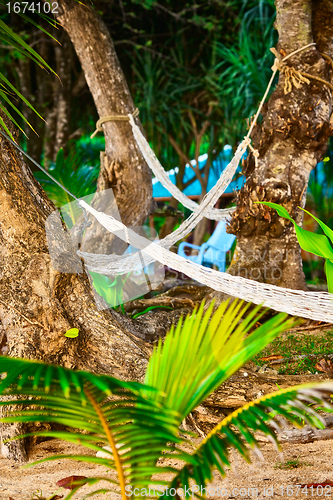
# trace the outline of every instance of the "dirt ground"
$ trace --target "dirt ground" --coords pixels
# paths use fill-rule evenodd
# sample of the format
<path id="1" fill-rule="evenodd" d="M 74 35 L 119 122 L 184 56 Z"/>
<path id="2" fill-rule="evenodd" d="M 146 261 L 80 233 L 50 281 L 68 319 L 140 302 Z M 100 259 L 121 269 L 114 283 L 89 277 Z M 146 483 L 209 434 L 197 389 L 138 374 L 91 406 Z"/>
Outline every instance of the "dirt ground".
<path id="1" fill-rule="evenodd" d="M 242 499 L 265 498 L 288 498 L 292 499 L 321 497 L 328 498 L 333 498 L 333 485 L 325 488 L 304 488 L 298 489 L 297 485 L 329 482 L 333 484 L 333 440 L 328 440 L 302 444 L 282 444 L 282 455 L 269 443 L 263 443 L 261 449 L 264 462 L 254 455 L 252 464 L 246 464 L 236 453 L 232 458 L 232 468 L 223 481 L 217 472 L 214 481 L 210 486 L 208 492 L 208 498 Z M 91 464 L 85 464 L 70 460 L 57 460 L 45 463 L 29 468 L 22 468 L 5 459 L 0 459 L 0 499 L 27 500 L 47 497 L 58 490 L 56 482 L 65 477 L 73 475 L 92 477 L 97 475 L 112 478 L 114 473 L 105 471 L 103 467 Z M 56 454 L 88 453 L 85 449 L 56 440 L 49 440 L 35 446 L 29 458 L 30 462 Z M 299 464 L 297 468 L 285 470 L 277 468 L 277 464 L 297 459 Z M 115 499 L 120 497 L 112 493 L 93 496 L 98 500 Z M 81 500 L 92 488 L 85 487 L 73 497 Z M 66 496 L 67 489 L 57 494 Z M 106 487 L 108 483 L 99 483 Z M 177 465 L 176 461 L 172 464 Z"/>

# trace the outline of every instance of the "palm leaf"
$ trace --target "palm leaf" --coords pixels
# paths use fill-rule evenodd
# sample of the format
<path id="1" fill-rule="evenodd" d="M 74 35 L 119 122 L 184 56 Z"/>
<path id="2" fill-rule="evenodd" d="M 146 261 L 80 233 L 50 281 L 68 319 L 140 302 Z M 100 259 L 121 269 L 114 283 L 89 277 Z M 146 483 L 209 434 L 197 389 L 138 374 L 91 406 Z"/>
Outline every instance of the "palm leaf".
<path id="1" fill-rule="evenodd" d="M 221 304 L 212 316 L 213 303 L 204 314 L 204 303 L 190 316 L 179 322 L 176 328 L 172 327 L 164 342 L 160 341 L 149 363 L 144 383 L 159 390 L 155 395 L 160 398 L 159 392 L 167 394 L 162 404 L 167 408 L 171 408 L 179 413 L 181 421 L 213 391 L 270 342 L 280 333 L 292 325 L 294 320 L 286 321 L 287 315 L 282 313 L 275 316 L 248 335 L 248 333 L 266 311 L 259 312 L 261 306 L 256 306 L 249 312 L 249 304 L 245 305 L 242 301 L 234 300 L 230 305 L 228 301 Z"/>
<path id="2" fill-rule="evenodd" d="M 0 39 L 6 44 L 16 49 L 22 55 L 29 58 L 44 69 L 51 72 L 57 77 L 56 73 L 38 53 L 23 40 L 23 38 L 13 31 L 4 21 L 0 19 Z M 1 71 L 0 73 L 1 86 L 5 89 L 0 91 L 0 96 L 1 100 L 6 101 L 9 106 L 18 113 L 19 116 L 34 130 L 32 126 L 24 116 L 10 100 L 6 94 L 11 91 L 42 119 L 41 115 L 37 111 L 32 105 L 8 80 Z M 17 14 L 54 39 L 54 37 L 38 24 L 27 16 L 20 12 Z M 24 133 L 22 129 L 13 118 L 8 110 L 1 105 L 1 108 L 10 120 Z M 0 116 L 0 124 L 13 141 L 14 139 L 10 131 Z M 46 19 L 55 26 L 55 22 L 49 17 L 43 14 L 40 16 Z M 0 0 L 1 5 L 6 5 L 8 2 Z"/>
<path id="3" fill-rule="evenodd" d="M 14 358 L 0 357 L 1 369 L 7 376 L 0 382 L 0 394 L 13 396 L 22 395 L 17 399 L 0 402 L 1 406 L 15 406 L 1 421 L 6 422 L 55 422 L 90 433 L 86 435 L 75 433 L 44 432 L 37 434 L 48 436 L 52 435 L 87 447 L 96 451 L 104 451 L 103 446 L 108 444 L 112 451 L 108 459 L 83 455 L 71 456 L 72 459 L 100 464 L 117 471 L 122 497 L 126 498 L 124 489 L 130 478 L 131 484 L 142 484 L 143 478 L 147 480 L 158 471 L 155 462 L 156 455 L 160 456 L 161 450 L 166 448 L 165 443 L 182 441 L 177 437 L 179 416 L 173 412 L 161 411 L 161 407 L 156 402 L 157 398 L 148 399 L 147 395 L 155 390 L 134 382 L 125 382 L 106 375 L 95 375 L 87 372 L 73 371 L 57 366 Z M 148 451 L 143 445 L 149 442 Z M 53 460 L 53 456 L 44 460 Z"/>
<path id="4" fill-rule="evenodd" d="M 226 470 L 230 466 L 229 453 L 229 448 L 236 448 L 246 461 L 250 462 L 250 450 L 259 450 L 259 443 L 253 433 L 261 431 L 280 447 L 272 427 L 279 428 L 274 419 L 277 414 L 282 415 L 290 422 L 300 428 L 306 423 L 319 428 L 325 427 L 321 418 L 315 411 L 305 404 L 323 403 L 325 394 L 330 394 L 333 389 L 333 381 L 328 382 L 305 384 L 281 390 L 264 396 L 243 406 L 229 415 L 216 426 L 201 443 L 192 456 L 197 459 L 198 464 L 193 463 L 186 465 L 179 471 L 170 484 L 170 488 L 188 488 L 189 480 L 194 479 L 197 486 L 204 488 L 208 482 L 213 480 L 213 470 L 217 469 L 224 478 Z M 169 498 L 167 491 L 163 498 Z M 178 458 L 176 453 L 173 458 Z"/>
<path id="5" fill-rule="evenodd" d="M 15 48 L 23 55 L 31 59 L 44 69 L 46 69 L 52 73 L 57 76 L 55 72 L 37 52 L 31 47 L 16 33 L 5 23 L 0 19 L 0 36 L 1 40 L 7 43 Z M 30 22 L 30 19 L 26 16 L 22 15 L 24 18 Z M 36 26 L 41 29 L 39 25 Z M 43 31 L 48 34 L 44 29 Z M 35 25 L 37 24 L 31 23 Z"/>

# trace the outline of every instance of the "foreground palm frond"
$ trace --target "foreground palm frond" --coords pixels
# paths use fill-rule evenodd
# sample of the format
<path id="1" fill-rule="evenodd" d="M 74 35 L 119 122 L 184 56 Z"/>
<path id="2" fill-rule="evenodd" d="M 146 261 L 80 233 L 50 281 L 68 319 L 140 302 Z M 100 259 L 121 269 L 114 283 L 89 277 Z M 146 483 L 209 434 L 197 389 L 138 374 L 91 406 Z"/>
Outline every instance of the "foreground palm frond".
<path id="1" fill-rule="evenodd" d="M 105 451 L 104 446 L 110 446 L 109 459 L 83 455 L 73 456 L 62 456 L 57 458 L 70 458 L 81 461 L 96 463 L 116 470 L 120 487 L 123 495 L 127 476 L 131 473 L 131 467 L 136 463 L 137 477 L 149 477 L 157 471 L 154 459 L 159 456 L 168 441 L 179 442 L 177 423 L 179 419 L 170 411 L 162 411 L 153 398 L 146 398 L 150 391 L 157 392 L 134 382 L 126 382 L 104 375 L 98 376 L 87 372 L 75 371 L 56 366 L 14 358 L 0 357 L 0 371 L 7 374 L 0 384 L 0 394 L 13 396 L 20 395 L 27 397 L 13 400 L 0 401 L 0 405 L 15 406 L 1 422 L 54 422 L 87 432 L 84 434 L 77 432 L 43 432 L 38 435 L 55 437 L 79 444 L 95 451 Z M 52 457 L 41 461 L 56 459 Z M 145 449 L 148 442 L 150 449 Z"/>
<path id="2" fill-rule="evenodd" d="M 243 301 L 234 300 L 231 304 L 228 300 L 221 304 L 212 316 L 213 303 L 204 314 L 204 303 L 192 315 L 187 317 L 184 321 L 180 320 L 176 328 L 172 327 L 163 344 L 161 339 L 149 363 L 145 379 L 146 385 L 154 387 L 166 394 L 163 405 L 178 412 L 182 420 L 212 392 L 268 344 L 278 335 L 295 324 L 295 320 L 287 320 L 287 315 L 283 313 L 278 314 L 255 329 L 252 333 L 247 335 L 266 311 L 259 306 L 254 307 L 250 310 L 250 303 L 244 305 Z"/>
<path id="3" fill-rule="evenodd" d="M 275 420 L 276 416 L 282 416 L 291 423 L 299 427 L 308 424 L 321 429 L 325 427 L 322 418 L 308 405 L 317 404 L 324 404 L 327 409 L 329 406 L 322 397 L 330 394 L 333 390 L 333 381 L 328 382 L 305 384 L 281 390 L 264 396 L 241 407 L 222 420 L 208 435 L 201 443 L 192 456 L 192 462 L 186 465 L 179 471 L 170 484 L 168 488 L 182 488 L 184 493 L 189 491 L 190 480 L 194 479 L 196 486 L 196 496 L 200 497 L 199 492 L 203 492 L 208 482 L 213 481 L 213 470 L 217 469 L 224 478 L 226 474 L 226 469 L 230 468 L 229 452 L 230 448 L 236 449 L 245 460 L 250 463 L 250 449 L 255 450 L 260 456 L 259 443 L 254 433 L 259 431 L 273 441 L 279 449 L 280 447 L 273 429 L 279 430 L 279 426 Z M 167 490 L 163 498 L 170 497 Z M 192 494 L 184 496 L 188 499 Z"/>
<path id="4" fill-rule="evenodd" d="M 50 166 L 49 171 L 53 177 L 79 198 L 95 193 L 97 180 L 99 171 L 99 166 L 91 166 L 84 162 L 82 154 L 72 150 L 65 159 L 64 150 L 60 148 L 57 155 L 55 164 Z M 66 224 L 71 228 L 77 221 L 82 212 L 72 201 L 72 199 L 67 192 L 63 190 L 43 172 L 38 171 L 34 173 L 35 178 L 40 182 L 48 196 L 58 208 L 63 207 L 63 211 L 66 210 Z"/>

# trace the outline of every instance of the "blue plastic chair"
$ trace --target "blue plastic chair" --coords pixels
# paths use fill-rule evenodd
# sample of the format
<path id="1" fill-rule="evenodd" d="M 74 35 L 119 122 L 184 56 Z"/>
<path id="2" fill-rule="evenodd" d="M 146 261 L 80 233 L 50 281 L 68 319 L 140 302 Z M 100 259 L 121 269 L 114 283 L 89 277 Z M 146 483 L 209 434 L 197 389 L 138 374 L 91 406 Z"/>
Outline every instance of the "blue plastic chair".
<path id="1" fill-rule="evenodd" d="M 208 241 L 200 246 L 198 246 L 185 242 L 180 243 L 178 249 L 178 255 L 186 258 L 194 262 L 202 265 L 206 267 L 211 267 L 215 265 L 219 271 L 224 272 L 226 263 L 226 252 L 230 250 L 235 239 L 235 235 L 226 233 L 226 221 L 220 221 Z M 199 250 L 198 255 L 186 255 L 184 249 L 187 247 Z"/>
<path id="2" fill-rule="evenodd" d="M 143 268 L 143 267 L 139 265 L 139 267 L 133 271 L 134 276 L 135 275 L 139 275 L 143 272 L 149 275 L 154 273 L 154 262 L 153 262 L 148 265 L 148 266 Z M 134 253 L 139 252 L 139 249 L 136 248 L 131 245 L 129 245 L 125 251 L 124 250 L 123 255 L 125 255 Z"/>

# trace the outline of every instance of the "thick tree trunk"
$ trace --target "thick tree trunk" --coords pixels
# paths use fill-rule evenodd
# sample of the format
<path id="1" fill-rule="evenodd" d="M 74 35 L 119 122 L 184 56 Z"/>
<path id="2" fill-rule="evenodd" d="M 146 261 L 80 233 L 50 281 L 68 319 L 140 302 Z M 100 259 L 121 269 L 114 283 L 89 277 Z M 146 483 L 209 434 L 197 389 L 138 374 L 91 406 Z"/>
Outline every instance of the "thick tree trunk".
<path id="1" fill-rule="evenodd" d="M 256 126 L 253 136 L 253 145 L 260 153 L 259 164 L 256 168 L 252 153 L 246 159 L 243 171 L 246 176 L 246 184 L 239 194 L 237 202 L 237 209 L 232 218 L 229 231 L 237 236 L 237 247 L 232 264 L 228 272 L 256 280 L 296 289 L 306 289 L 299 247 L 293 225 L 265 206 L 254 205 L 254 201 L 271 201 L 283 205 L 298 223 L 302 223 L 302 213 L 297 207 L 305 207 L 307 187 L 310 172 L 322 158 L 327 146 L 328 137 L 332 134 L 332 92 L 328 86 L 312 79 L 309 84 L 304 84 L 288 93 L 284 94 L 285 75 L 280 73 L 279 82 L 264 111 L 262 123 Z M 326 56 L 333 57 L 333 49 L 332 0 L 276 0 L 277 15 L 276 26 L 279 34 L 278 51 L 282 57 L 312 42 L 317 43 L 289 59 L 286 63 L 296 69 L 332 82 L 333 68 Z"/>
<path id="2" fill-rule="evenodd" d="M 72 368 L 111 374 L 120 378 L 141 380 L 144 374 L 150 350 L 144 342 L 136 336 L 137 331 L 134 323 L 113 311 L 107 310 L 99 311 L 95 304 L 86 274 L 63 274 L 53 269 L 45 234 L 45 220 L 55 208 L 34 178 L 22 157 L 2 136 L 0 150 L 0 335 L 1 353 L 32 359 L 38 359 Z M 12 458 L 25 460 L 24 445 L 20 442 L 15 441 L 3 447 L 3 451 Z M 59 243 L 65 251 L 68 264 L 81 266 L 81 261 L 73 251 L 66 234 Z M 20 431 L 18 426 L 2 426 L 2 437 L 7 438 Z M 79 328 L 79 337 L 69 339 L 63 335 L 71 327 Z M 2 118 L 8 122 L 1 111 Z"/>
<path id="3" fill-rule="evenodd" d="M 103 22 L 92 9 L 72 0 L 60 0 L 59 5 L 59 13 L 58 20 L 69 34 L 82 66 L 88 86 L 93 96 L 99 116 L 104 117 L 108 115 L 126 115 L 134 112 L 134 105 L 108 30 Z M 103 189 L 113 188 L 121 219 L 125 225 L 141 226 L 149 214 L 152 201 L 152 192 L 151 173 L 136 144 L 129 123 L 125 121 L 107 121 L 103 126 L 106 143 L 106 160 L 103 164 L 100 175 L 103 179 Z M 95 237 L 96 243 L 95 251 L 102 252 L 107 252 L 110 247 L 110 237 L 101 243 L 100 238 Z M 92 235 L 90 233 L 90 251 L 94 251 L 91 245 Z"/>

